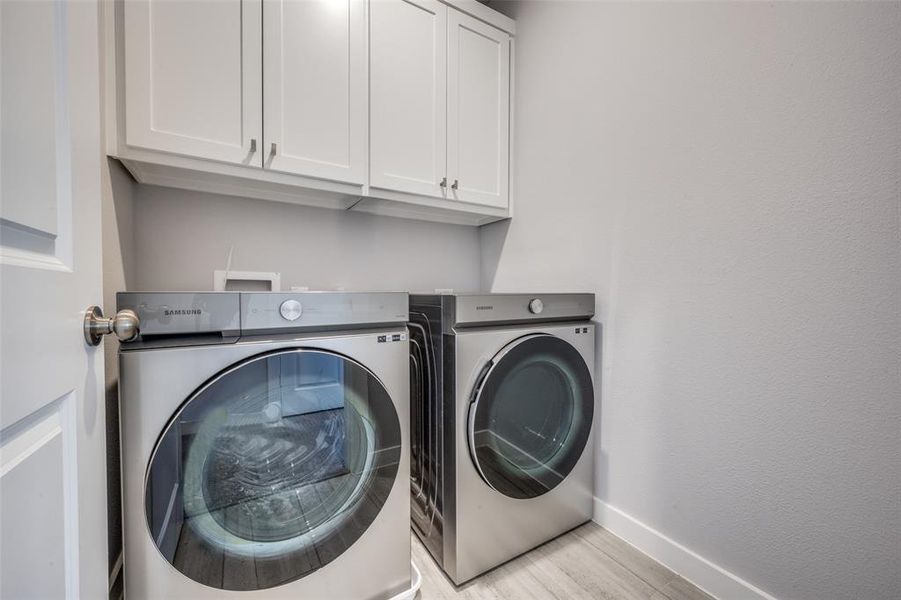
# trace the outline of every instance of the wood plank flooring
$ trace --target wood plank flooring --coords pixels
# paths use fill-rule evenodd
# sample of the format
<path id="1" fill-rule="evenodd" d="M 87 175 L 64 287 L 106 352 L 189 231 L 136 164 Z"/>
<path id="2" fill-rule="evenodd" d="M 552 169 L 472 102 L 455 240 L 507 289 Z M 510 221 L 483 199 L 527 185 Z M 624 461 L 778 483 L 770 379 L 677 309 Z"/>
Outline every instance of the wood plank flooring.
<path id="1" fill-rule="evenodd" d="M 436 564 L 417 538 L 413 534 L 413 560 L 424 577 L 417 600 L 541 600 L 549 599 L 658 600 L 713 600 L 710 596 L 670 570 L 594 523 L 588 523 L 549 542 L 459 587 L 455 587 Z"/>

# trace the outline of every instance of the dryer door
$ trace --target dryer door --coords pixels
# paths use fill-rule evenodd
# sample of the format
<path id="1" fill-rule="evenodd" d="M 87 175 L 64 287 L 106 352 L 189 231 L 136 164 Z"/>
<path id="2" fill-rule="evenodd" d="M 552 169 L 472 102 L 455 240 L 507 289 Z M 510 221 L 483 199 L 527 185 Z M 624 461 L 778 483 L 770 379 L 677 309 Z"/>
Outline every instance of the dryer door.
<path id="1" fill-rule="evenodd" d="M 469 411 L 469 444 L 472 458 L 481 476 L 492 488 L 512 498 L 525 499 L 540 496 L 560 484 L 574 468 L 582 454 L 590 434 L 594 403 L 592 382 L 590 372 L 580 354 L 572 345 L 552 335 L 536 334 L 517 339 L 501 350 L 485 367 L 475 389 Z"/>
<path id="2" fill-rule="evenodd" d="M 364 533 L 384 505 L 397 475 L 401 451 L 400 421 L 390 396 L 376 376 L 360 364 L 339 354 L 318 350 L 292 349 L 252 357 L 223 371 L 199 388 L 174 415 L 156 444 L 146 475 L 146 514 L 150 535 L 163 556 L 186 577 L 214 588 L 243 591 L 265 589 L 300 579 L 337 558 Z"/>

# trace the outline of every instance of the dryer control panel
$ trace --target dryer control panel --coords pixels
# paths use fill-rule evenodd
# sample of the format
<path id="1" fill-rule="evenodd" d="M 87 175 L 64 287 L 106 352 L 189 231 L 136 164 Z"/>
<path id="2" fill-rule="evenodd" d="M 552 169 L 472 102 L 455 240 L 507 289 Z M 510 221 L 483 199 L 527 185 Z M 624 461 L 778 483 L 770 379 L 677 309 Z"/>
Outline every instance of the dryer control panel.
<path id="1" fill-rule="evenodd" d="M 410 300 L 415 304 L 440 307 L 443 325 L 455 328 L 517 324 L 533 322 L 574 321 L 588 321 L 595 313 L 595 295 L 591 293 L 536 293 L 534 294 L 443 294 L 413 295 Z"/>

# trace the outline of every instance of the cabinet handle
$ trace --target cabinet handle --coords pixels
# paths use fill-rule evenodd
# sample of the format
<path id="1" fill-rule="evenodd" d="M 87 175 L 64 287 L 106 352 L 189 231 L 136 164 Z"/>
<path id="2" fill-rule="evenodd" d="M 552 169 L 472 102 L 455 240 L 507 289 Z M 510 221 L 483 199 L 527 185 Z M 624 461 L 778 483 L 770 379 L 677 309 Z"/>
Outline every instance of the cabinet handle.
<path id="1" fill-rule="evenodd" d="M 457 179 L 456 178 L 451 186 L 451 187 L 453 190 L 457 190 L 458 188 L 458 183 L 459 183 Z"/>
<path id="2" fill-rule="evenodd" d="M 250 149 L 249 151 L 251 154 L 256 152 L 257 150 L 257 141 L 254 137 L 250 141 Z"/>
<path id="3" fill-rule="evenodd" d="M 277 144 L 273 142 L 271 145 L 271 155 L 274 156 L 276 155 L 277 151 Z"/>
<path id="4" fill-rule="evenodd" d="M 440 187 L 445 188 L 447 187 L 447 178 L 445 177 L 444 176 L 439 184 Z"/>

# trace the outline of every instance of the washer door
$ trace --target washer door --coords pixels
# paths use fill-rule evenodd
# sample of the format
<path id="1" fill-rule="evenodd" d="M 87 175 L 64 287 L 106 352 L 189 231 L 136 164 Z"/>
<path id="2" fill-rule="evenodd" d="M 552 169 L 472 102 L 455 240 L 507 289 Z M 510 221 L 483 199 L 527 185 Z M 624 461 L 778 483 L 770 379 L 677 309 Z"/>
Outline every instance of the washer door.
<path id="1" fill-rule="evenodd" d="M 557 337 L 545 334 L 536 334 L 517 339 L 504 348 L 487 364 L 475 389 L 469 411 L 469 442 L 472 458 L 481 476 L 492 488 L 512 498 L 525 499 L 540 496 L 560 484 L 574 468 L 582 454 L 590 433 L 594 406 L 593 389 L 590 372 L 580 354 L 573 346 Z"/>
<path id="2" fill-rule="evenodd" d="M 146 476 L 145 507 L 150 536 L 166 560 L 191 580 L 219 589 L 244 591 L 265 589 L 300 579 L 337 558 L 365 532 L 385 503 L 397 475 L 401 451 L 400 421 L 389 394 L 373 373 L 347 357 L 321 350 L 293 349 L 255 356 L 218 374 L 195 392 L 172 418 L 155 446 Z"/>

